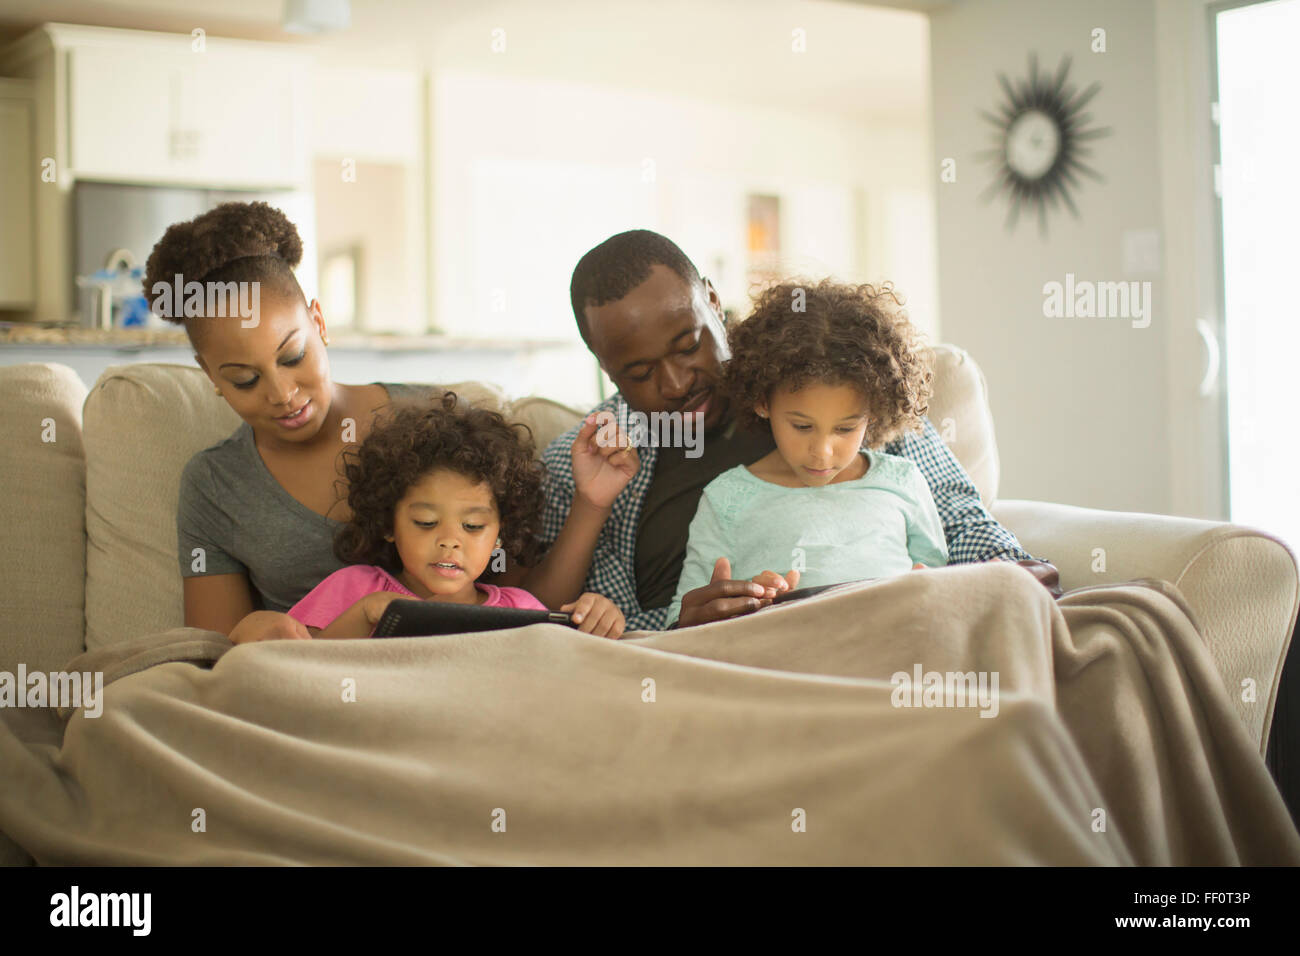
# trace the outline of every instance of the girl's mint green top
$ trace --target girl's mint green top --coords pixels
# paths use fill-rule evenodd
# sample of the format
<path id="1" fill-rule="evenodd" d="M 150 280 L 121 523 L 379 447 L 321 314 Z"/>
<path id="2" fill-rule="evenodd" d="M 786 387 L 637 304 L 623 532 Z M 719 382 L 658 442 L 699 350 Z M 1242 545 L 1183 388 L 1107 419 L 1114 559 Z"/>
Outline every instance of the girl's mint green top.
<path id="1" fill-rule="evenodd" d="M 745 580 L 769 569 L 781 575 L 793 568 L 801 570 L 799 588 L 888 576 L 909 571 L 916 562 L 933 568 L 947 565 L 948 554 L 941 520 L 925 477 L 910 459 L 864 448 L 870 469 L 859 479 L 815 487 L 790 488 L 761 480 L 741 465 L 724 472 L 706 486 L 690 529 L 686 556 L 677 591 L 666 620 L 673 623 L 679 617 L 682 597 L 689 591 L 709 583 L 716 559 L 725 556 L 731 561 L 733 579 Z"/>

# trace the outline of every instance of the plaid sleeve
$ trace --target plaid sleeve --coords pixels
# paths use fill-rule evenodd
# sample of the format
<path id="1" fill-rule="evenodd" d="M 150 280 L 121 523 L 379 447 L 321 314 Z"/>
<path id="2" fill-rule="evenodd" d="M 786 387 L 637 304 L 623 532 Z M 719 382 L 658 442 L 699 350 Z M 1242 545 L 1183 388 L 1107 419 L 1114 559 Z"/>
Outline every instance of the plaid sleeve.
<path id="1" fill-rule="evenodd" d="M 641 448 L 641 468 L 616 499 L 611 514 L 598 538 L 583 590 L 602 594 L 615 603 L 625 615 L 627 630 L 662 630 L 668 608 L 642 609 L 637 600 L 634 572 L 635 541 L 640 505 L 649 486 L 654 462 L 654 449 Z M 580 428 L 581 423 L 555 439 L 541 456 L 546 467 L 545 500 L 540 538 L 548 548 L 558 537 L 571 508 L 576 489 L 572 471 L 571 446 Z M 618 395 L 595 407 L 592 412 L 612 411 L 617 413 Z"/>
<path id="2" fill-rule="evenodd" d="M 885 447 L 884 451 L 906 457 L 917 464 L 928 483 L 941 519 L 949 551 L 949 564 L 974 563 L 992 560 L 1017 560 L 1032 559 L 1011 532 L 999 524 L 981 503 L 978 489 L 927 418 L 922 433 L 910 432 Z"/>
<path id="3" fill-rule="evenodd" d="M 572 505 L 575 489 L 570 452 L 573 441 L 580 429 L 580 425 L 565 432 L 551 442 L 542 454 L 542 461 L 545 468 L 544 491 L 544 502 L 539 537 L 544 547 L 549 549 L 559 535 Z"/>

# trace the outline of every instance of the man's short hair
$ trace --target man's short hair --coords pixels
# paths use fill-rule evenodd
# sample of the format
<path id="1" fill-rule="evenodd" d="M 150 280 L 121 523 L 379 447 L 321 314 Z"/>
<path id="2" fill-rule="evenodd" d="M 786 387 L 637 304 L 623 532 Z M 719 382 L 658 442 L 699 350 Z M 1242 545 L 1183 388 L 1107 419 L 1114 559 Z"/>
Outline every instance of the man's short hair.
<path id="1" fill-rule="evenodd" d="M 590 346 L 584 308 L 603 305 L 621 299 L 649 277 L 654 265 L 666 266 L 690 285 L 698 285 L 702 279 L 696 267 L 677 245 L 667 238 L 653 231 L 638 229 L 616 234 L 590 250 L 580 259 L 573 273 L 570 289 L 572 307 L 581 337 Z"/>

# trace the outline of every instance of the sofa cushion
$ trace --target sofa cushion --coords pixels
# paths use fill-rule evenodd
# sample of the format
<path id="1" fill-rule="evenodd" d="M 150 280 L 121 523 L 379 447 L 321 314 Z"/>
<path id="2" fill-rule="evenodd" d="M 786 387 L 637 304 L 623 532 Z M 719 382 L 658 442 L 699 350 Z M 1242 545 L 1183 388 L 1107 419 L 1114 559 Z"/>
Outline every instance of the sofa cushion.
<path id="1" fill-rule="evenodd" d="M 965 350 L 951 345 L 936 345 L 934 349 L 934 391 L 928 417 L 973 480 L 986 507 L 990 507 L 997 498 L 1000 475 L 1000 465 L 985 379 L 977 364 Z"/>
<path id="2" fill-rule="evenodd" d="M 554 439 L 581 421 L 585 413 L 549 399 L 537 397 L 526 397 L 512 403 L 506 414 L 508 419 L 526 425 L 532 434 L 539 457 Z"/>
<path id="3" fill-rule="evenodd" d="M 242 422 L 198 368 L 177 365 L 141 364 L 107 368 L 93 387 L 85 405 L 87 575 L 86 580 L 87 650 L 184 624 L 181 579 L 177 568 L 175 517 L 181 471 L 191 455 L 227 437 Z"/>
<path id="4" fill-rule="evenodd" d="M 0 496 L 0 527 L 4 528 L 5 547 L 0 552 L 0 670 L 14 674 L 20 662 L 30 671 L 58 670 L 83 651 L 85 552 L 84 523 L 85 489 L 82 408 L 87 390 L 74 371 L 64 365 L 40 363 L 0 367 L 0 445 L 3 449 L 3 492 Z"/>

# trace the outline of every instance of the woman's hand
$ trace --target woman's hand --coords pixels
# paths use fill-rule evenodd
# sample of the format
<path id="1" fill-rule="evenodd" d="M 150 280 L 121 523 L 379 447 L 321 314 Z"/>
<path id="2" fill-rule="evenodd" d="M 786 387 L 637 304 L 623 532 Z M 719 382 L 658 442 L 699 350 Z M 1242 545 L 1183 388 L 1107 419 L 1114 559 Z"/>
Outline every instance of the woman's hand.
<path id="1" fill-rule="evenodd" d="M 573 621 L 581 632 L 617 640 L 623 635 L 625 626 L 625 617 L 619 608 L 607 597 L 593 592 L 586 592 L 575 601 L 561 606 L 560 611 L 569 612 Z"/>
<path id="2" fill-rule="evenodd" d="M 639 469 L 639 456 L 635 448 L 630 445 L 627 435 L 612 422 L 600 424 L 596 415 L 589 415 L 575 438 L 571 452 L 576 493 L 597 509 L 606 510 L 611 508 L 615 499 Z"/>
<path id="3" fill-rule="evenodd" d="M 305 625 L 285 613 L 268 611 L 254 611 L 240 620 L 232 630 L 229 637 L 232 643 L 239 644 L 273 640 L 310 640 L 311 636 Z"/>

